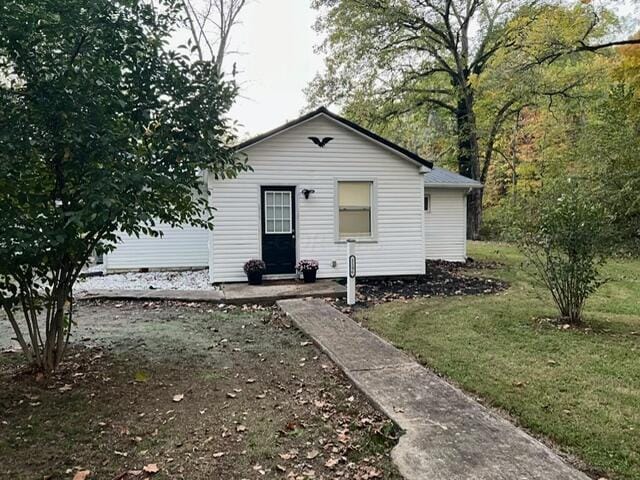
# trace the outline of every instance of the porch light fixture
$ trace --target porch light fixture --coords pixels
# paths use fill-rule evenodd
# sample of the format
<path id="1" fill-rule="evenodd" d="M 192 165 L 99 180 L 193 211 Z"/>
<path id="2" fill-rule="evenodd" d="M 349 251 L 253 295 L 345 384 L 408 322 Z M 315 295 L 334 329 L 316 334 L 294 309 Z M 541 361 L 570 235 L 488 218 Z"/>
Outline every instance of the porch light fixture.
<path id="1" fill-rule="evenodd" d="M 309 198 L 311 194 L 315 193 L 315 190 L 311 189 L 303 189 L 301 192 L 305 198 L 305 199 L 309 199 Z"/>

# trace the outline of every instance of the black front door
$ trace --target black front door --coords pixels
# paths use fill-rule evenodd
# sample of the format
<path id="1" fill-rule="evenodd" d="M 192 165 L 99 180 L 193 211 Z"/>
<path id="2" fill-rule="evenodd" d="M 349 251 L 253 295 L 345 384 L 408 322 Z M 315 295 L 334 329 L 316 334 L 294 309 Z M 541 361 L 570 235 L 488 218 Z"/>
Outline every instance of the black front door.
<path id="1" fill-rule="evenodd" d="M 295 187 L 287 187 L 276 186 L 272 187 L 261 187 L 262 211 L 261 215 L 262 221 L 262 258 L 267 266 L 266 274 L 286 274 L 295 273 L 296 253 L 295 228 Z"/>

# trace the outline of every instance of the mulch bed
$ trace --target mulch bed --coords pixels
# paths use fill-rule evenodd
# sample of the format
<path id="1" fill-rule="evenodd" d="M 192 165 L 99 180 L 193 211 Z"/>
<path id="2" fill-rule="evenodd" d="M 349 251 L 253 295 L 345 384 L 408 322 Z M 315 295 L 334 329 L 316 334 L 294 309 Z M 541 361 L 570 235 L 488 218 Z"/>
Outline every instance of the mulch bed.
<path id="1" fill-rule="evenodd" d="M 357 299 L 359 304 L 364 307 L 396 300 L 404 300 L 422 297 L 443 296 L 454 296 L 492 294 L 506 290 L 509 286 L 506 282 L 496 279 L 471 275 L 473 271 L 494 269 L 497 265 L 493 263 L 469 261 L 465 263 L 438 261 L 426 261 L 426 275 L 406 279 L 390 278 L 366 278 L 358 279 L 357 286 Z M 345 301 L 341 299 L 336 303 L 340 306 L 345 306 Z"/>

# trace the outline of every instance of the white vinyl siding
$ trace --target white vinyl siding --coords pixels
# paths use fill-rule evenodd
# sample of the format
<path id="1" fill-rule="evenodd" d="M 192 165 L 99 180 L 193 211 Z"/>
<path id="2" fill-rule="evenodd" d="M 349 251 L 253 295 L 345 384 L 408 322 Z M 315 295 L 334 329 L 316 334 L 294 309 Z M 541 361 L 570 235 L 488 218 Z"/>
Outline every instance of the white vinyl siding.
<path id="1" fill-rule="evenodd" d="M 425 258 L 430 259 L 462 262 L 466 260 L 466 189 L 452 189 L 434 188 L 425 190 L 425 195 L 429 195 L 429 210 L 424 211 L 425 245 Z"/>
<path id="2" fill-rule="evenodd" d="M 337 181 L 366 181 L 375 183 L 375 200 L 372 208 L 375 213 L 374 238 L 357 242 L 358 272 L 362 276 L 424 274 L 423 201 L 423 177 L 419 172 L 419 166 L 367 138 L 321 115 L 315 118 L 249 147 L 244 151 L 254 171 L 241 173 L 236 179 L 216 181 L 211 179 L 212 203 L 216 209 L 211 254 L 211 280 L 215 282 L 246 281 L 242 266 L 249 258 L 261 258 L 260 186 L 296 186 L 296 228 L 297 258 L 316 259 L 320 262 L 318 277 L 327 278 L 345 276 L 346 242 L 337 241 Z M 322 149 L 309 140 L 310 136 L 335 138 Z M 306 200 L 300 192 L 304 189 L 315 190 Z"/>
<path id="3" fill-rule="evenodd" d="M 160 225 L 160 229 L 165 234 L 160 238 L 141 235 L 140 238 L 123 235 L 122 240 L 118 245 L 115 251 L 105 256 L 105 266 L 107 271 L 122 270 L 136 270 L 144 268 L 157 269 L 184 268 L 202 268 L 208 266 L 208 246 L 210 231 L 186 225 L 182 228 L 174 228 Z"/>

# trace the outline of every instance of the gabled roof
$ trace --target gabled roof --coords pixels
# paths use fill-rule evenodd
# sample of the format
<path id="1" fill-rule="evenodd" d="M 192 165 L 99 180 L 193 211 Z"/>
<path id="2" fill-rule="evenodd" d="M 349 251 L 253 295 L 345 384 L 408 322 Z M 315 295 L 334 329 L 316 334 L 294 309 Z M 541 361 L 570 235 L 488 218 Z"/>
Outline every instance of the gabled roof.
<path id="1" fill-rule="evenodd" d="M 434 166 L 431 171 L 424 175 L 425 186 L 433 188 L 454 188 L 458 187 L 463 188 L 482 188 L 483 184 L 477 181 L 442 168 L 436 167 Z"/>
<path id="2" fill-rule="evenodd" d="M 433 167 L 433 163 L 406 149 L 334 113 L 323 107 L 321 107 L 281 126 L 272 130 L 243 142 L 235 147 L 238 151 L 243 150 L 266 139 L 314 118 L 323 115 L 343 125 L 401 155 L 417 163 L 430 169 Z"/>

